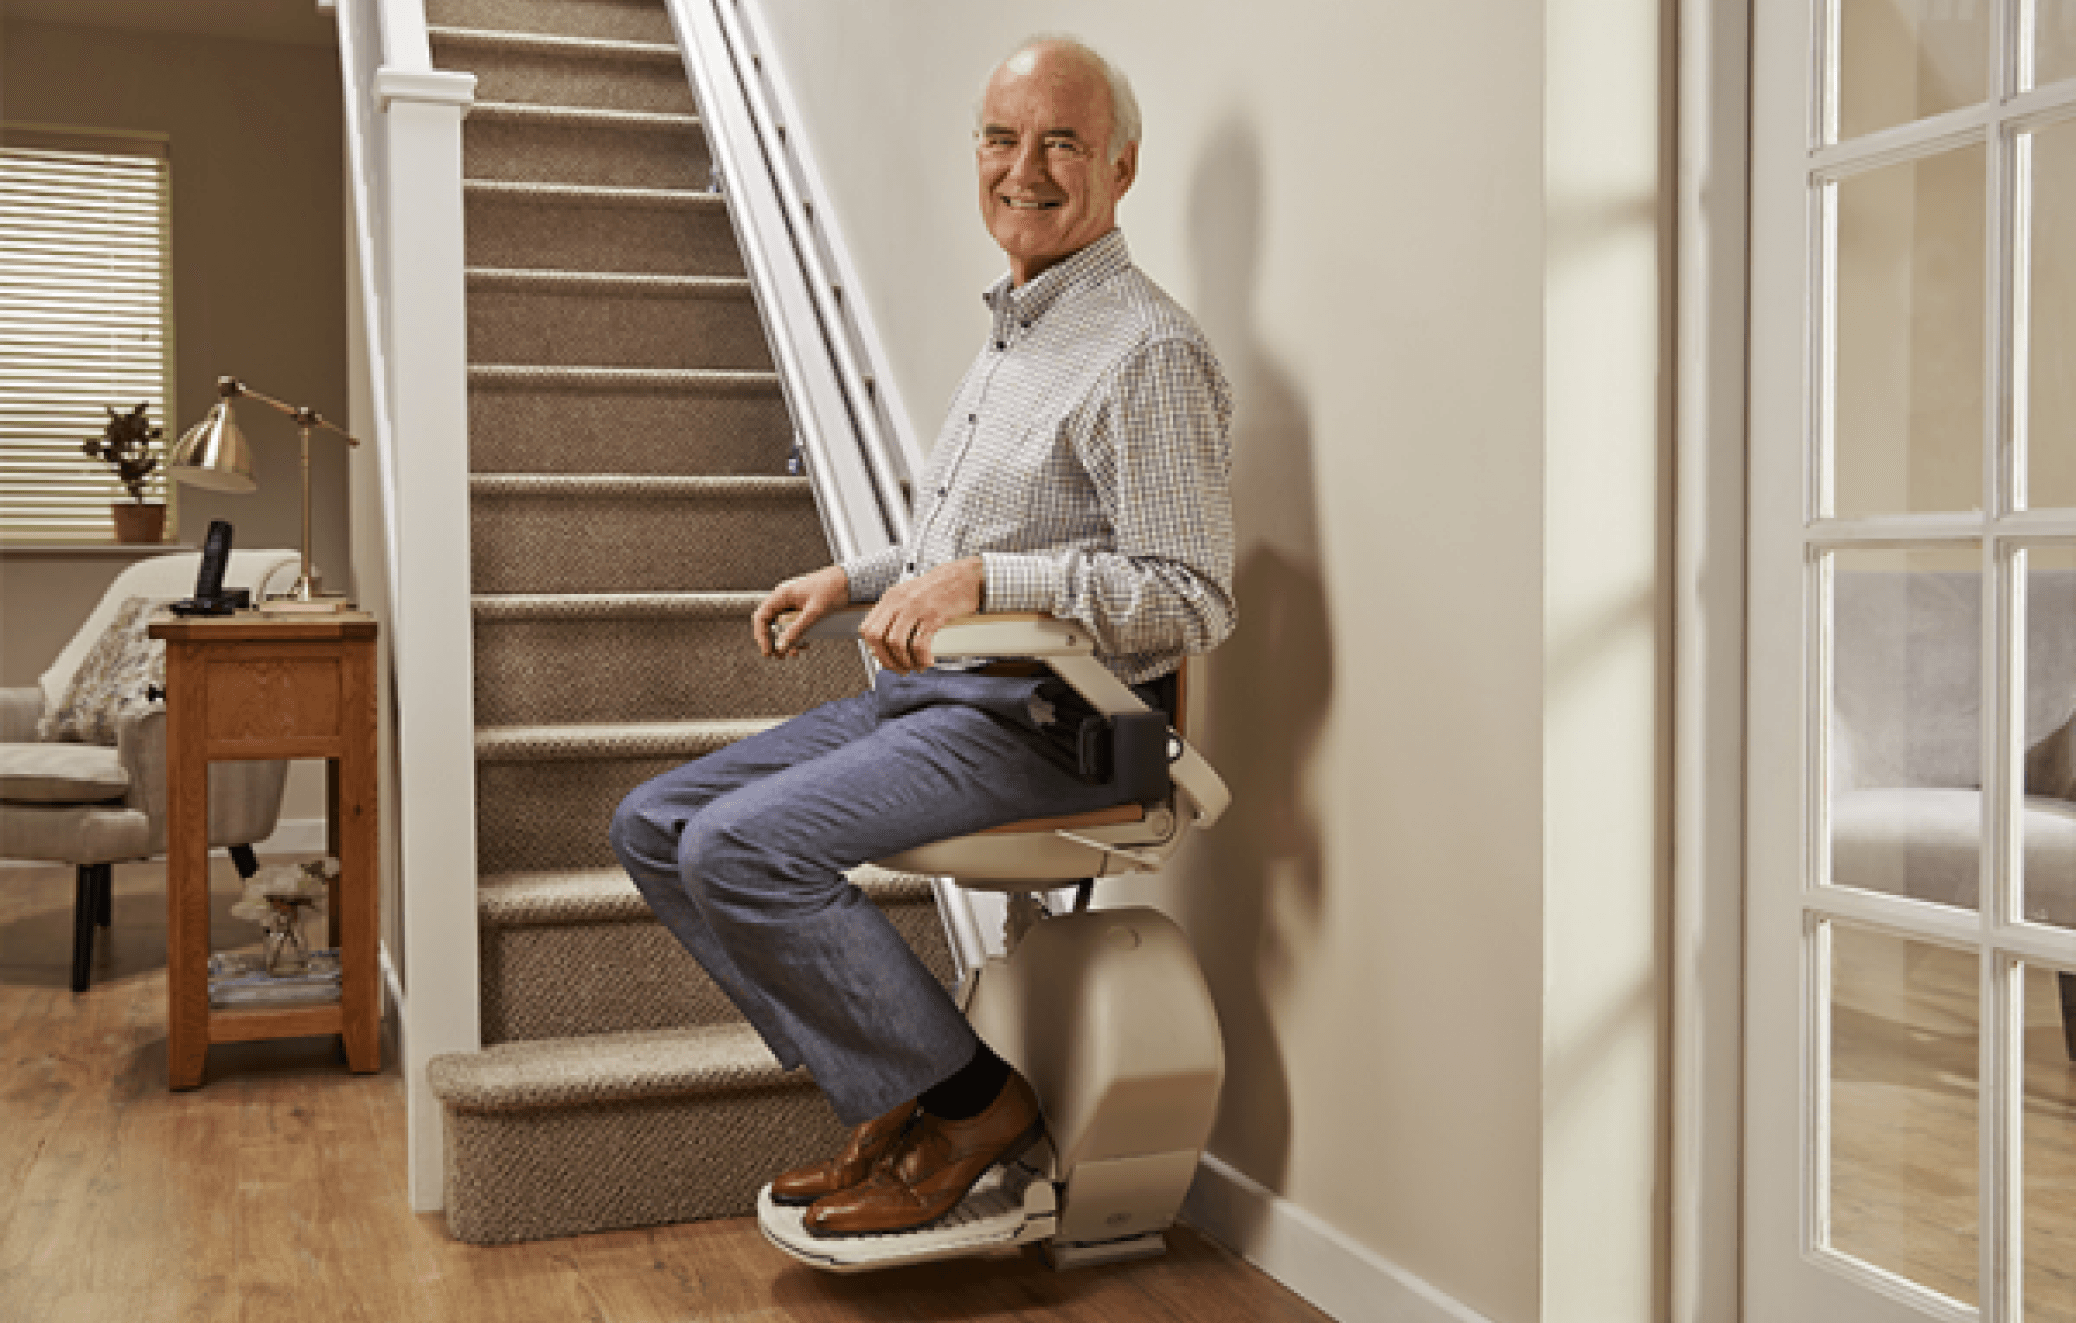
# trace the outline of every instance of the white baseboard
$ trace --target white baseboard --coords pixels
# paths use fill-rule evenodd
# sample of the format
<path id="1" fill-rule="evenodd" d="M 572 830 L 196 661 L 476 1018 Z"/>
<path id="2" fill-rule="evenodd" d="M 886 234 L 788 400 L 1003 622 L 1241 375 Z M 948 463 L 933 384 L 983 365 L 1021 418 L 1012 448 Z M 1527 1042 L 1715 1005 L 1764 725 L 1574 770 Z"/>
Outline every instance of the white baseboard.
<path id="1" fill-rule="evenodd" d="M 273 834 L 253 847 L 256 854 L 320 854 L 325 850 L 327 821 L 323 818 L 278 820 Z"/>
<path id="2" fill-rule="evenodd" d="M 1181 1213 L 1184 1220 L 1252 1263 L 1340 1323 L 1490 1323 L 1482 1315 L 1352 1239 L 1208 1152 Z"/>

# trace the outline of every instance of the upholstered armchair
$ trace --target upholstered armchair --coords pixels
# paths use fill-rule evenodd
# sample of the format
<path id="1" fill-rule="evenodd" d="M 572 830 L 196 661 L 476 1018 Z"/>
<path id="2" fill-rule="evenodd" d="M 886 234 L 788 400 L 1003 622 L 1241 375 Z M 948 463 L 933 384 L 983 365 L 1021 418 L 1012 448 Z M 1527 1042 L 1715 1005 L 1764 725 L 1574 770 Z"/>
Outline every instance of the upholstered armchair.
<path id="1" fill-rule="evenodd" d="M 163 854 L 166 840 L 166 720 L 163 706 L 144 687 L 142 622 L 148 607 L 187 596 L 194 587 L 201 553 L 181 553 L 140 561 L 119 574 L 88 619 L 35 686 L 0 689 L 0 858 L 68 863 L 77 869 L 72 986 L 76 993 L 87 987 L 95 928 L 112 922 L 112 864 Z M 242 874 L 254 869 L 250 845 L 273 834 L 288 765 L 273 761 L 212 763 L 210 770 L 208 839 L 213 846 L 231 846 Z M 224 583 L 254 592 L 284 591 L 298 572 L 299 554 L 288 550 L 233 552 Z M 85 691 L 126 664 L 125 680 Z"/>
<path id="2" fill-rule="evenodd" d="M 1981 869 L 1982 575 L 1972 572 L 1896 574 L 1840 572 L 1835 579 L 1830 823 L 1833 879 L 1844 884 L 1966 909 L 1977 905 Z M 2021 739 L 2027 752 L 2020 818 L 2024 888 L 2020 907 L 2026 920 L 2076 929 L 2076 656 L 2076 571 L 2036 570 L 2029 577 Z M 2076 975 L 2061 973 L 2058 980 L 2068 1055 L 2076 1060 Z"/>

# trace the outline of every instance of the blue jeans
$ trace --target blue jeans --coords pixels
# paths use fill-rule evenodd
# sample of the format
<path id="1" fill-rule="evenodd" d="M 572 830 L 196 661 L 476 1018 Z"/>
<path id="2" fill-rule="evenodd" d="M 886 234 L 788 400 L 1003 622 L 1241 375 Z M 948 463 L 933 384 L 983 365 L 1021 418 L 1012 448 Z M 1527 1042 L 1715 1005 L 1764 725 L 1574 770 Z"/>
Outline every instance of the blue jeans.
<path id="1" fill-rule="evenodd" d="M 1030 700 L 1039 680 L 937 672 L 905 676 L 882 671 L 873 690 L 828 704 L 647 782 L 619 805 L 611 830 L 614 850 L 655 913 L 739 1008 L 785 1067 L 807 1066 L 846 1126 L 877 1116 L 951 1075 L 972 1057 L 977 1040 L 950 997 L 871 901 L 843 876 L 845 870 L 919 845 L 1026 818 L 1086 812 L 1119 802 L 1111 787 L 1086 783 L 1049 756 Z"/>

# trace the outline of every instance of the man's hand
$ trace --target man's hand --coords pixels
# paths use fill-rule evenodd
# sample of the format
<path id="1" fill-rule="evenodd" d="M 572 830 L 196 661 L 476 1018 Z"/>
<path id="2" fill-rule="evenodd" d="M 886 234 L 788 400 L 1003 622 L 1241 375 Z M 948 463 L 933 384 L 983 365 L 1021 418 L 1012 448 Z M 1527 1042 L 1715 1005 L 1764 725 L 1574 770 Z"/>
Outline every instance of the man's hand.
<path id="1" fill-rule="evenodd" d="M 753 632 L 760 651 L 765 657 L 790 657 L 809 648 L 806 642 L 795 642 L 816 622 L 833 611 L 849 605 L 849 582 L 842 566 L 833 564 L 820 570 L 782 582 L 767 594 L 753 615 Z M 796 609 L 800 612 L 778 640 L 773 639 L 771 625 L 780 613 Z"/>
<path id="2" fill-rule="evenodd" d="M 935 663 L 929 642 L 945 623 L 980 611 L 985 579 L 983 559 L 976 556 L 941 565 L 918 577 L 895 586 L 882 597 L 860 627 L 859 635 L 880 663 L 904 675 L 928 667 Z"/>

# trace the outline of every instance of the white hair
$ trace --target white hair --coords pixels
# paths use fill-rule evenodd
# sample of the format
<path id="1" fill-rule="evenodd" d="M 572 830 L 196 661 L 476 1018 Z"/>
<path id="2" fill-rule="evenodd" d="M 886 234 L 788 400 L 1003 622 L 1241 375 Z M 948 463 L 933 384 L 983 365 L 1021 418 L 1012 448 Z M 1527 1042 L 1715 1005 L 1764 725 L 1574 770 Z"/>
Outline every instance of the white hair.
<path id="1" fill-rule="evenodd" d="M 1112 122 L 1108 153 L 1113 164 L 1127 148 L 1141 142 L 1143 118 L 1127 75 L 1099 52 L 1069 33 L 1036 33 L 1021 41 L 989 74 L 989 83 L 996 71 L 1037 47 L 1050 45 L 1067 48 L 1088 60 L 1102 75 L 1109 91 Z M 984 81 L 981 96 L 975 103 L 975 125 L 980 128 L 986 85 Z M 1028 72 L 1028 67 L 1016 71 Z"/>

